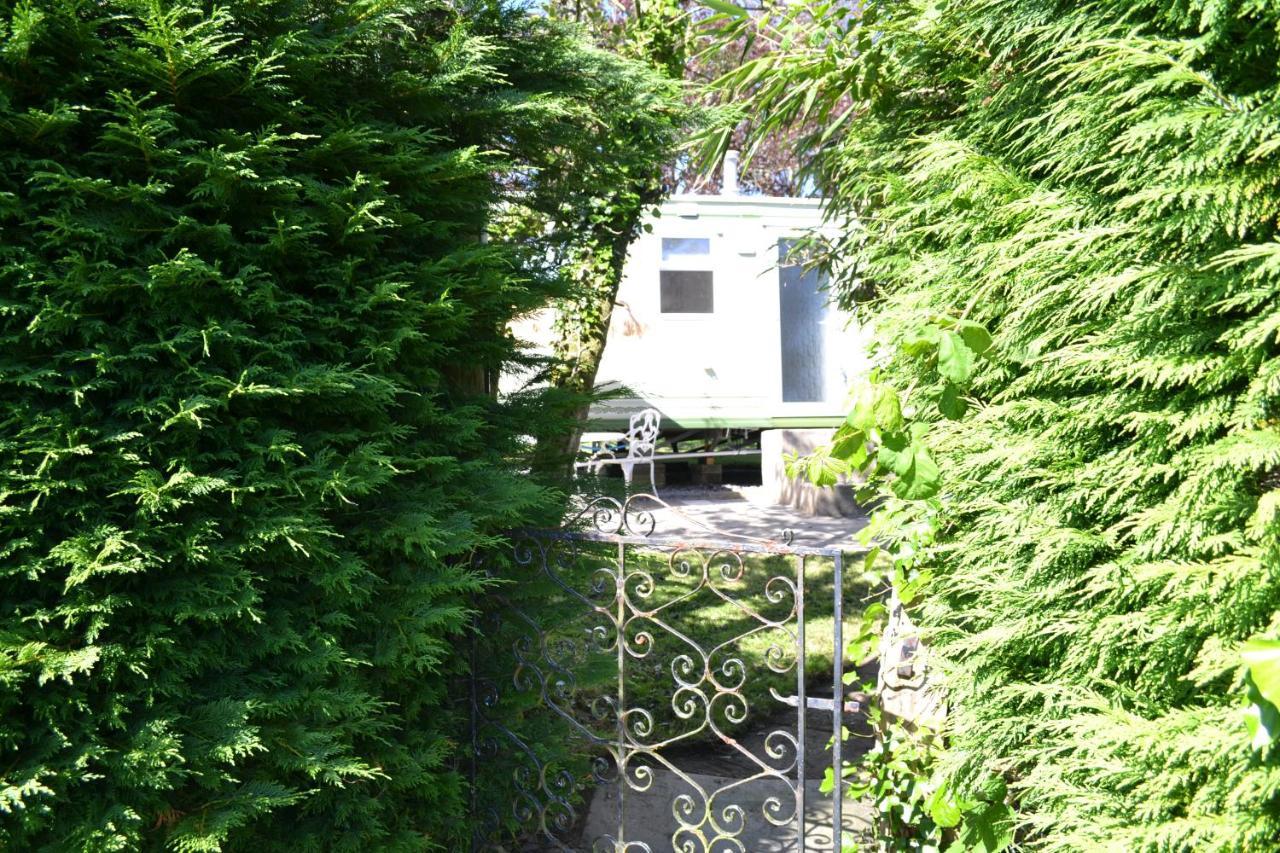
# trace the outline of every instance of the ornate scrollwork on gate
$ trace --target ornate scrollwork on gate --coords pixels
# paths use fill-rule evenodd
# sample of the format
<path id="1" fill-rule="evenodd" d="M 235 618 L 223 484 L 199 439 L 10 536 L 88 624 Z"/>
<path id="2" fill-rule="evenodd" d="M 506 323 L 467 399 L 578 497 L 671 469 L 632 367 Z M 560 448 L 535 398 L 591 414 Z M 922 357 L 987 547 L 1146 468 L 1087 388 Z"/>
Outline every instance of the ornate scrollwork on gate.
<path id="1" fill-rule="evenodd" d="M 793 727 L 769 730 L 754 750 L 736 736 L 750 722 L 767 716 L 752 704 L 768 699 L 776 714 L 781 683 L 798 692 L 804 708 L 804 561 L 806 553 L 790 544 L 707 531 L 694 540 L 654 538 L 660 518 L 680 511 L 649 495 L 637 495 L 624 502 L 601 497 L 584 504 L 559 531 L 526 531 L 513 536 L 511 550 L 485 567 L 497 584 L 484 601 L 478 629 L 471 698 L 478 816 L 477 850 L 586 850 L 613 853 L 748 851 L 742 840 L 750 820 L 803 829 L 804 713 L 797 713 Z M 637 839 L 627 820 L 627 802 L 650 794 L 663 776 L 671 797 L 672 830 L 662 848 Z M 712 743 L 736 757 L 740 777 L 715 785 L 681 767 L 676 755 L 694 743 Z M 704 640 L 695 617 L 709 606 L 734 617 L 732 636 Z M 584 808 L 593 792 L 614 804 L 609 826 L 584 826 Z M 493 838 L 529 837 L 543 846 L 503 848 Z M 771 792 L 749 809 L 736 797 L 747 788 Z M 743 651 L 747 643 L 765 647 L 754 664 Z M 776 558 L 767 572 L 749 564 Z M 663 702 L 653 701 L 655 683 L 664 687 Z M 761 678 L 770 682 L 767 692 L 757 688 Z"/>

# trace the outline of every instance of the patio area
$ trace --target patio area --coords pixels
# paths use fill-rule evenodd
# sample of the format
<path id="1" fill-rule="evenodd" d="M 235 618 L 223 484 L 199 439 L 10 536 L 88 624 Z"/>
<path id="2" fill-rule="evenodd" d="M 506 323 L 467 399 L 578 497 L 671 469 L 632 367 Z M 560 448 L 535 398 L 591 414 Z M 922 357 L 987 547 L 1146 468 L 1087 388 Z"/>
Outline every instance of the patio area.
<path id="1" fill-rule="evenodd" d="M 861 549 L 853 537 L 867 524 L 867 516 L 835 517 L 807 515 L 791 507 L 771 504 L 764 486 L 671 486 L 660 489 L 660 497 L 672 508 L 660 507 L 652 508 L 656 523 L 654 536 L 703 538 L 712 530 L 725 534 L 763 539 L 780 539 L 786 530 L 794 535 L 794 544 L 816 548 L 841 548 L 851 551 Z"/>

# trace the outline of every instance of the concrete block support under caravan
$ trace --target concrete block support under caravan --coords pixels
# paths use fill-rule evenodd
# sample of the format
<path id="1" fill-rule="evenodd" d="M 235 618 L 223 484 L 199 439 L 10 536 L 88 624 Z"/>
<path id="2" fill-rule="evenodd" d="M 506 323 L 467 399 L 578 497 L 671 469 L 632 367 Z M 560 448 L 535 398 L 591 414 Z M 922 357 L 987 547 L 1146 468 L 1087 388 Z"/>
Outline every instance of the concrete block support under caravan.
<path id="1" fill-rule="evenodd" d="M 789 478 L 785 472 L 784 454 L 803 455 L 810 453 L 819 446 L 830 442 L 834 431 L 830 429 L 777 429 L 762 431 L 761 436 L 762 466 L 762 480 L 773 503 L 793 507 L 805 515 L 841 517 L 859 515 L 859 510 L 854 499 L 852 486 L 844 484 L 829 488 L 818 488 L 806 480 Z"/>

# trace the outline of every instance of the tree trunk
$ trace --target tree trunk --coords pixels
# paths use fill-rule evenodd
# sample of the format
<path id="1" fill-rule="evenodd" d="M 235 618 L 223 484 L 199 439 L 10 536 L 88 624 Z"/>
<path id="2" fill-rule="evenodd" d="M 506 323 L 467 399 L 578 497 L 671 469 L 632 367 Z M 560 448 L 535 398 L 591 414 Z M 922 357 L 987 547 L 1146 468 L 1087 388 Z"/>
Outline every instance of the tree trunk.
<path id="1" fill-rule="evenodd" d="M 553 346 L 555 362 L 549 374 L 550 383 L 574 400 L 568 419 L 571 428 L 557 436 L 539 436 L 537 452 L 539 466 L 545 473 L 560 470 L 570 474 L 586 426 L 598 371 L 606 344 L 614 306 L 630 246 L 640 230 L 642 216 L 663 197 L 661 187 L 648 186 L 639 195 L 639 203 L 609 223 L 597 226 L 586 252 L 575 270 L 575 294 L 557 305 L 557 336 Z"/>

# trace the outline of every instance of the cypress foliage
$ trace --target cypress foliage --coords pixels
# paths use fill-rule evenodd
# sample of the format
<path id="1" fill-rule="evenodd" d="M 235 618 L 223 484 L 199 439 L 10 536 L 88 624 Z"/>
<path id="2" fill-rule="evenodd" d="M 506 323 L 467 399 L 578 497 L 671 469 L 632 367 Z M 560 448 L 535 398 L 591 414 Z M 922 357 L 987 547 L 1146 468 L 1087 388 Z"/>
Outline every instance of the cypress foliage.
<path id="1" fill-rule="evenodd" d="M 486 378 L 513 355 L 505 323 L 546 298 L 537 245 L 523 255 L 481 239 L 495 213 L 512 199 L 510 181 L 551 121 L 577 121 L 570 87 L 516 88 L 508 72 L 534 78 L 502 44 L 514 27 L 526 49 L 539 39 L 562 48 L 562 77 L 581 42 L 516 12 L 435 2 L 49 0 L 0 4 L 0 669 L 0 848 L 11 850 L 415 850 L 464 848 L 464 784 L 451 766 L 458 729 L 449 680 L 460 670 L 454 647 L 477 585 L 467 554 L 548 507 L 546 495 L 514 467 L 532 413 L 501 407 L 486 394 Z"/>
<path id="2" fill-rule="evenodd" d="M 860 17 L 814 3 L 783 24 L 782 52 L 721 82 L 758 100 L 747 109 L 781 106 L 778 122 L 825 114 L 815 165 L 837 215 L 861 218 L 836 255 L 858 262 L 841 286 L 880 333 L 883 377 L 907 392 L 908 414 L 932 423 L 926 440 L 943 470 L 941 498 L 891 507 L 904 534 L 921 520 L 938 531 L 922 562 L 932 573 L 914 612 L 945 675 L 951 701 L 949 770 L 965 792 L 978 793 L 1003 776 L 1018 807 L 1021 843 L 1035 850 L 1191 851 L 1280 849 L 1280 768 L 1275 745 L 1252 749 L 1245 724 L 1240 643 L 1255 634 L 1280 636 L 1280 209 L 1280 15 L 1270 3 L 1128 0 L 1089 3 L 908 0 L 866 4 Z M 932 355 L 909 342 L 940 315 L 978 321 L 994 331 L 995 346 L 976 365 L 968 412 L 957 421 Z"/>

